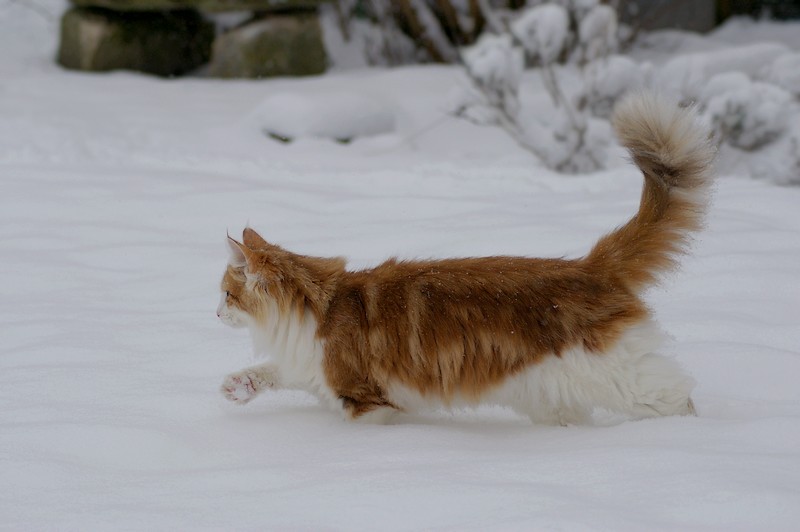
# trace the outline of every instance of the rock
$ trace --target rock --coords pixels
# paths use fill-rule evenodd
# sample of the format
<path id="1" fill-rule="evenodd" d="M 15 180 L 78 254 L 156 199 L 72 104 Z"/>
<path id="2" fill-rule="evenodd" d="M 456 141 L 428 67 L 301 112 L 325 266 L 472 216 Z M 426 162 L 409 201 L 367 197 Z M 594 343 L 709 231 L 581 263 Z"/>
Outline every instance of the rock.
<path id="1" fill-rule="evenodd" d="M 300 76 L 320 74 L 326 70 L 327 58 L 318 17 L 314 14 L 296 15 L 273 15 L 247 24 L 218 36 L 214 43 L 211 62 L 208 71 L 211 76 L 226 78 L 255 78 L 275 76 Z"/>
<path id="2" fill-rule="evenodd" d="M 227 11 L 265 11 L 272 12 L 301 9 L 314 9 L 327 0 L 72 0 L 73 4 L 80 7 L 98 7 L 121 11 L 146 11 L 194 9 L 202 11 L 220 12 Z"/>
<path id="3" fill-rule="evenodd" d="M 214 36 L 214 26 L 194 10 L 162 12 L 122 13 L 96 8 L 73 8 L 63 15 L 61 26 L 61 41 L 57 61 L 66 68 L 88 71 L 106 71 L 118 69 L 129 69 L 164 76 L 180 75 L 192 70 L 208 61 Z"/>

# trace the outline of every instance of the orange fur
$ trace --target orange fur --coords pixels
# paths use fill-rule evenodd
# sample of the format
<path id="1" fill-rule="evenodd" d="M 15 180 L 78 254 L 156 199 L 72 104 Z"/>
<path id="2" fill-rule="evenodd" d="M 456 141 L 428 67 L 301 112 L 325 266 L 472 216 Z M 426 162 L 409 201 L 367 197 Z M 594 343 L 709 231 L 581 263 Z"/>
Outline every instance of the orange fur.
<path id="1" fill-rule="evenodd" d="M 325 380 L 344 408 L 355 418 L 380 407 L 395 407 L 387 391 L 395 385 L 447 403 L 457 398 L 475 402 L 509 378 L 534 365 L 576 347 L 600 357 L 617 342 L 625 331 L 648 318 L 648 310 L 638 295 L 674 262 L 676 255 L 684 250 L 688 235 L 700 226 L 705 204 L 704 190 L 710 181 L 710 165 L 713 154 L 689 110 L 678 110 L 651 96 L 640 96 L 622 104 L 615 117 L 616 131 L 645 176 L 640 210 L 628 223 L 600 239 L 586 257 L 574 260 L 497 257 L 412 261 L 391 260 L 369 270 L 347 271 L 343 260 L 302 256 L 268 243 L 251 229 L 245 229 L 242 243 L 234 242 L 243 255 L 243 263 L 229 266 L 221 284 L 230 304 L 261 322 L 275 318 L 266 311 L 271 302 L 281 315 L 295 314 L 299 320 L 314 319 L 317 340 L 324 346 L 323 367 Z"/>

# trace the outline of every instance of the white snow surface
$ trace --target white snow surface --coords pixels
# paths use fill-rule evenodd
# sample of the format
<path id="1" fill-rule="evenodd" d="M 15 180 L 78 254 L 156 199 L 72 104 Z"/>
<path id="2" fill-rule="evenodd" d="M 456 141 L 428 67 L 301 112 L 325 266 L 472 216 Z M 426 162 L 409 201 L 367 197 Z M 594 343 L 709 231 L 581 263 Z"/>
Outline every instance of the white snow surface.
<path id="1" fill-rule="evenodd" d="M 274 241 L 299 252 L 350 257 L 354 268 L 374 264 L 389 256 L 434 257 L 494 254 L 576 256 L 636 210 L 640 175 L 619 153 L 611 171 L 565 177 L 546 171 L 498 130 L 440 117 L 448 89 L 461 78 L 454 67 L 424 67 L 342 73 L 312 79 L 259 81 L 163 80 L 127 73 L 92 75 L 62 71 L 52 64 L 55 27 L 17 2 L 0 4 L 0 117 L 0 326 L 0 530 L 26 530 L 794 530 L 800 520 L 800 213 L 800 191 L 724 174 L 718 181 L 708 222 L 681 270 L 647 296 L 674 342 L 668 349 L 699 381 L 694 398 L 700 415 L 578 427 L 542 427 L 498 409 L 407 417 L 392 426 L 360 426 L 344 422 L 301 393 L 276 391 L 240 409 L 225 403 L 217 389 L 226 374 L 251 363 L 249 337 L 217 321 L 218 282 L 227 258 L 224 236 L 249 224 Z M 241 122 L 267 97 L 286 92 L 312 98 L 347 90 L 374 90 L 398 107 L 396 132 L 341 145 L 324 139 L 301 139 L 287 146 L 270 140 Z M 57 12 L 63 3 L 42 1 Z M 522 85 L 536 87 L 528 73 Z"/>

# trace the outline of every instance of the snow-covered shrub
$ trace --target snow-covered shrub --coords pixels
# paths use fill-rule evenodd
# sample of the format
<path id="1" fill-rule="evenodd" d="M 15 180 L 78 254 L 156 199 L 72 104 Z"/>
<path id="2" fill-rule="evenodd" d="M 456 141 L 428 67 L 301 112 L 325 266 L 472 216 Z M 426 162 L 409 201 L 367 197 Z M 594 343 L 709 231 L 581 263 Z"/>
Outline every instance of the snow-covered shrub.
<path id="1" fill-rule="evenodd" d="M 383 1 L 370 2 L 368 13 L 362 12 L 363 3 L 356 0 L 338 0 L 320 6 L 319 13 L 323 36 L 327 53 L 334 68 L 362 68 L 366 66 L 395 66 L 429 61 L 430 57 L 413 39 L 402 30 L 392 12 L 390 3 Z"/>
<path id="2" fill-rule="evenodd" d="M 524 48 L 527 54 L 542 65 L 548 65 L 557 61 L 562 52 L 567 41 L 569 30 L 569 16 L 566 10 L 561 5 L 547 3 L 527 9 L 522 15 L 510 24 L 510 30 L 512 34 Z"/>
<path id="3" fill-rule="evenodd" d="M 800 127 L 795 127 L 777 141 L 752 156 L 747 162 L 746 171 L 756 178 L 766 180 L 783 185 L 800 185 Z M 800 113 L 795 113 L 795 119 L 800 119 Z"/>
<path id="4" fill-rule="evenodd" d="M 567 9 L 576 20 L 580 20 L 586 16 L 588 12 L 601 3 L 600 0 L 549 0 L 555 3 L 559 4 Z"/>
<path id="5" fill-rule="evenodd" d="M 666 62 L 654 75 L 654 85 L 661 91 L 674 95 L 685 103 L 691 103 L 699 98 L 709 80 L 716 75 L 731 72 L 740 72 L 752 77 L 756 76 L 777 57 L 786 54 L 789 50 L 785 45 L 772 43 L 756 43 L 706 52 L 699 52 L 680 55 Z"/>
<path id="6" fill-rule="evenodd" d="M 544 124 L 526 123 L 525 135 L 529 142 L 539 147 L 540 157 L 547 167 L 562 173 L 572 174 L 592 172 L 604 167 L 606 163 L 608 150 L 611 136 L 609 123 L 588 119 L 579 129 L 574 127 L 564 113 L 554 115 L 552 122 Z"/>
<path id="7" fill-rule="evenodd" d="M 513 44 L 512 38 L 508 35 L 484 35 L 474 46 L 464 50 L 462 56 L 469 76 L 485 98 L 485 103 L 500 110 L 509 115 L 514 115 L 519 111 L 518 90 L 524 64 L 523 51 Z"/>
<path id="8" fill-rule="evenodd" d="M 616 51 L 618 44 L 618 24 L 616 11 L 608 5 L 600 4 L 590 9 L 579 21 L 578 31 L 579 53 L 579 59 L 581 63 L 586 63 L 606 56 Z"/>
<path id="9" fill-rule="evenodd" d="M 729 72 L 712 77 L 701 94 L 705 115 L 710 119 L 715 137 L 720 142 L 726 142 L 735 147 L 744 150 L 756 150 L 773 141 L 785 131 L 787 126 L 787 107 L 793 98 L 790 93 L 774 85 L 752 80 L 742 72 Z"/>
<path id="10" fill-rule="evenodd" d="M 584 72 L 584 92 L 585 104 L 594 116 L 604 118 L 610 118 L 616 101 L 628 91 L 639 89 L 645 84 L 646 76 L 646 69 L 627 57 L 619 55 L 613 55 L 603 59 L 594 61 L 587 66 Z"/>
<path id="11" fill-rule="evenodd" d="M 777 61 L 770 61 L 766 69 L 761 69 L 762 80 L 753 79 L 754 65 L 748 63 L 749 71 L 729 71 L 711 76 L 698 95 L 697 102 L 702 115 L 710 124 L 715 140 L 719 146 L 719 167 L 727 171 L 743 174 L 781 184 L 800 184 L 800 105 L 790 92 L 779 86 L 765 81 Z"/>
<path id="12" fill-rule="evenodd" d="M 608 145 L 608 132 L 601 134 L 590 116 L 590 109 L 595 108 L 600 116 L 608 116 L 615 100 L 625 92 L 625 84 L 634 81 L 639 85 L 638 70 L 633 62 L 619 58 L 608 61 L 605 67 L 595 67 L 594 62 L 601 61 L 616 47 L 617 18 L 614 10 L 593 0 L 564 0 L 533 5 L 502 24 L 494 17 L 491 24 L 501 35 L 482 37 L 475 46 L 461 53 L 466 69 L 475 91 L 463 91 L 461 104 L 455 106 L 457 115 L 482 124 L 490 123 L 501 126 L 523 147 L 537 155 L 549 168 L 566 173 L 592 172 L 604 167 Z M 528 64 L 538 68 L 553 105 L 547 113 L 533 117 L 531 113 L 520 113 L 518 91 L 523 65 L 523 52 Z M 577 100 L 574 93 L 563 90 L 555 66 L 567 55 L 577 56 L 581 73 L 592 67 L 590 87 L 579 87 Z"/>
<path id="13" fill-rule="evenodd" d="M 793 53 L 789 53 L 778 56 L 773 62 L 766 67 L 762 74 L 764 80 L 785 90 L 792 94 L 795 98 L 800 98 L 800 51 Z"/>
<path id="14" fill-rule="evenodd" d="M 595 0 L 528 0 L 524 2 L 505 0 L 336 0 L 323 3 L 321 9 L 325 30 L 332 42 L 357 54 L 361 63 L 376 64 L 401 64 L 411 62 L 458 62 L 460 48 L 474 44 L 485 33 L 504 33 L 522 21 L 524 30 L 535 28 L 538 32 L 539 44 L 560 44 L 559 62 L 576 62 L 582 64 L 615 51 L 619 41 L 616 9 L 609 5 L 618 3 Z M 337 59 L 337 64 L 355 64 L 351 57 Z M 520 42 L 529 42 L 529 37 L 520 32 Z M 533 26 L 526 18 L 538 19 Z M 543 8 L 539 13 L 532 12 L 538 8 Z"/>

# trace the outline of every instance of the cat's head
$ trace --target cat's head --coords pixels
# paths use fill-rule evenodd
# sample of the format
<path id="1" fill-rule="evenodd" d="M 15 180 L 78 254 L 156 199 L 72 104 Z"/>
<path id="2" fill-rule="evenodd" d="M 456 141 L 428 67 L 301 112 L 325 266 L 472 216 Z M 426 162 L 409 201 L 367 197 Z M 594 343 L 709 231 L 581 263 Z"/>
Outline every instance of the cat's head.
<path id="1" fill-rule="evenodd" d="M 248 326 L 274 318 L 270 313 L 287 313 L 295 311 L 302 315 L 308 310 L 320 316 L 327 306 L 339 274 L 344 271 L 344 259 L 309 257 L 295 254 L 267 242 L 254 230 L 245 228 L 241 243 L 228 236 L 229 259 L 221 284 L 221 300 L 217 310 L 218 317 L 227 325 L 238 328 Z"/>

